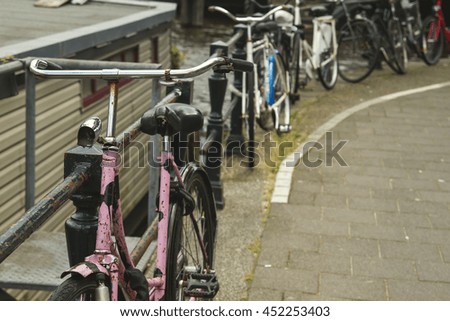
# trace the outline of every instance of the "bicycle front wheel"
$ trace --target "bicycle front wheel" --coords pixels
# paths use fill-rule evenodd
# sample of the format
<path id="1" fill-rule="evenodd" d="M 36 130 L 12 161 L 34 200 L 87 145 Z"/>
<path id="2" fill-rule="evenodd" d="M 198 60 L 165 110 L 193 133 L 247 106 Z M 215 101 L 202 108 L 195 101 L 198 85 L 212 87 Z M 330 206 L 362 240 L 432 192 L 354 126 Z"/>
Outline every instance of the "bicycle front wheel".
<path id="1" fill-rule="evenodd" d="M 445 45 L 445 40 L 443 30 L 435 16 L 429 16 L 423 21 L 422 32 L 423 41 L 422 42 L 424 47 L 422 57 L 425 63 L 429 65 L 434 65 L 438 63 L 443 52 Z"/>
<path id="2" fill-rule="evenodd" d="M 188 164 L 183 170 L 182 175 L 186 191 L 190 194 L 195 202 L 195 208 L 191 216 L 185 213 L 184 203 L 180 195 L 178 201 L 171 207 L 167 254 L 166 294 L 164 300 L 184 300 L 192 297 L 201 299 L 210 298 L 215 294 L 207 291 L 217 291 L 213 267 L 214 263 L 215 244 L 217 220 L 213 192 L 206 173 L 198 167 Z M 195 288 L 195 280 L 204 285 L 204 289 Z"/>
<path id="3" fill-rule="evenodd" d="M 392 19 L 388 22 L 388 32 L 391 38 L 392 46 L 394 50 L 395 62 L 397 68 L 394 70 L 399 74 L 405 74 L 406 72 L 407 56 L 406 43 L 404 38 L 402 29 L 400 21 Z"/>
<path id="4" fill-rule="evenodd" d="M 372 25 L 365 21 L 361 20 L 354 20 L 349 23 L 345 24 L 341 30 L 339 38 L 337 55 L 338 67 L 338 72 L 341 78 L 348 82 L 355 83 L 362 81 L 372 73 L 378 60 L 380 50 L 379 47 L 379 43 L 376 31 Z"/>
<path id="5" fill-rule="evenodd" d="M 58 286 L 49 299 L 51 301 L 96 301 L 95 291 L 98 286 L 97 282 L 94 275 L 85 278 L 81 276 L 77 275 L 73 275 Z"/>
<path id="6" fill-rule="evenodd" d="M 301 98 L 298 92 L 300 88 L 300 72 L 301 50 L 301 35 L 297 32 L 294 36 L 290 59 L 289 63 L 290 85 L 290 96 L 291 102 L 294 102 Z"/>
<path id="7" fill-rule="evenodd" d="M 319 54 L 319 67 L 317 71 L 319 79 L 325 89 L 329 90 L 333 88 L 337 82 L 338 70 L 336 55 L 335 54 L 336 50 L 333 39 L 333 32 L 331 26 L 326 28 L 322 28 L 323 33 L 322 38 L 323 36 L 321 50 Z"/>

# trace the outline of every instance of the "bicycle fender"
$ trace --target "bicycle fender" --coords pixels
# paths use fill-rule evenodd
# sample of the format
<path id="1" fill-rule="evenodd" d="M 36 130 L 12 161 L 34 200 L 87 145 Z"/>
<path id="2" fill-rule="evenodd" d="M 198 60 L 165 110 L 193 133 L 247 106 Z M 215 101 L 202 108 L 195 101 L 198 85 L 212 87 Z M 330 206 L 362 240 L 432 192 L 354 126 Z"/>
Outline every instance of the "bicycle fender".
<path id="1" fill-rule="evenodd" d="M 75 273 L 84 277 L 85 278 L 93 274 L 102 273 L 108 276 L 109 276 L 109 272 L 106 268 L 101 265 L 97 263 L 89 262 L 81 262 L 65 271 L 61 274 L 61 278 L 62 278 L 69 274 Z"/>

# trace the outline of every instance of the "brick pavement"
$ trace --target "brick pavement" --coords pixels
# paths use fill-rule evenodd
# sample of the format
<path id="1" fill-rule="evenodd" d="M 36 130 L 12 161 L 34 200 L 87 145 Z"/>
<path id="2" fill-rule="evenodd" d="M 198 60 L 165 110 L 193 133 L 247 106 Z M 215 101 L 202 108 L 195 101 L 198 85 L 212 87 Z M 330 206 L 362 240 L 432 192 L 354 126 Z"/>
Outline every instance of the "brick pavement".
<path id="1" fill-rule="evenodd" d="M 409 95 L 381 103 L 359 111 L 338 123 L 332 130 L 334 145 L 340 140 L 349 140 L 339 153 L 349 165 L 342 167 L 334 161 L 333 166 L 306 167 L 303 160 L 325 160 L 326 150 L 312 149 L 294 169 L 288 203 L 272 203 L 268 220 L 261 239 L 261 248 L 249 294 L 249 300 L 450 300 L 450 163 L 450 86 L 417 94 Z M 325 144 L 323 136 L 319 143 Z"/>

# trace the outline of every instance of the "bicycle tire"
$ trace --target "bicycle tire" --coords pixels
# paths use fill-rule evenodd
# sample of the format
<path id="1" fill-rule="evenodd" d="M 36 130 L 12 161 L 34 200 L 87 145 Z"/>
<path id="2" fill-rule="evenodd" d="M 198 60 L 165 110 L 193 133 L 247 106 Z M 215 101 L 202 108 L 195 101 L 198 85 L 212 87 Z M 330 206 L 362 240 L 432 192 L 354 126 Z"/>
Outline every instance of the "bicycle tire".
<path id="1" fill-rule="evenodd" d="M 274 74 L 273 86 L 274 92 L 274 100 L 278 107 L 272 111 L 276 129 L 278 135 L 279 134 L 286 133 L 290 131 L 290 114 L 291 102 L 290 97 L 291 97 L 288 85 L 287 72 L 285 66 L 286 65 L 281 55 L 275 53 L 274 57 L 275 61 L 274 62 L 275 69 Z M 268 106 L 268 108 L 273 108 L 273 106 Z M 267 100 L 265 104 L 268 104 Z"/>
<path id="2" fill-rule="evenodd" d="M 393 45 L 391 40 L 390 42 L 390 35 L 388 34 L 387 27 L 384 22 L 382 17 L 378 14 L 376 14 L 372 17 L 372 21 L 373 21 L 379 34 L 380 45 L 380 49 L 383 58 L 386 63 L 393 72 L 398 73 L 398 67 L 396 63 L 396 60 Z"/>
<path id="3" fill-rule="evenodd" d="M 300 99 L 299 91 L 300 87 L 300 61 L 301 57 L 300 53 L 301 39 L 300 33 L 296 32 L 293 39 L 291 51 L 292 53 L 288 60 L 285 60 L 285 62 L 289 62 L 288 69 L 289 67 L 289 73 L 290 79 L 289 77 L 290 89 L 290 96 L 291 102 L 295 102 Z"/>
<path id="4" fill-rule="evenodd" d="M 370 75 L 374 69 L 378 61 L 380 51 L 377 33 L 374 26 L 366 20 L 353 20 L 343 26 L 340 32 L 337 55 L 338 69 L 339 76 L 346 81 L 352 83 L 357 83 L 362 81 Z"/>
<path id="5" fill-rule="evenodd" d="M 332 35 L 331 29 L 329 34 L 326 31 L 323 31 L 322 40 L 323 42 L 322 47 L 322 51 L 319 55 L 319 67 L 317 70 L 318 77 L 321 83 L 325 89 L 329 90 L 333 89 L 337 81 L 338 73 L 338 69 L 336 55 L 333 54 L 335 50 Z M 328 60 L 330 61 L 326 64 L 323 63 Z M 329 38 L 325 38 L 324 39 L 328 34 Z"/>
<path id="6" fill-rule="evenodd" d="M 394 51 L 395 61 L 396 67 L 395 71 L 399 74 L 406 74 L 407 57 L 407 53 L 406 44 L 403 34 L 402 27 L 400 21 L 395 19 L 391 19 L 388 23 L 388 30 Z"/>
<path id="7" fill-rule="evenodd" d="M 438 63 L 443 53 L 445 46 L 445 41 L 444 34 L 442 28 L 439 28 L 439 24 L 436 16 L 429 16 L 424 19 L 422 26 L 422 42 L 424 45 L 422 58 L 427 65 L 434 65 Z"/>
<path id="8" fill-rule="evenodd" d="M 255 106 L 256 102 L 255 95 L 256 95 L 254 87 L 254 73 L 249 73 L 246 78 L 248 95 L 246 113 L 244 121 L 243 121 L 245 137 L 244 136 L 245 141 L 243 146 L 244 150 L 242 152 L 246 158 L 245 162 L 249 168 L 253 168 L 255 165 L 256 150 L 255 143 Z"/>
<path id="9" fill-rule="evenodd" d="M 179 290 L 180 281 L 186 282 L 191 273 L 203 273 L 207 270 L 213 270 L 214 264 L 215 245 L 217 221 L 216 211 L 212 189 L 206 172 L 202 169 L 190 163 L 183 168 L 182 175 L 185 188 L 194 199 L 196 203 L 194 214 L 196 223 L 198 223 L 201 238 L 206 250 L 207 258 L 203 257 L 200 243 L 195 232 L 195 227 L 190 215 L 184 215 L 184 208 L 182 200 L 171 205 L 170 214 L 166 267 L 167 265 L 165 300 L 185 300 L 184 292 Z"/>
<path id="10" fill-rule="evenodd" d="M 95 275 L 91 275 L 85 278 L 79 275 L 74 274 L 58 286 L 54 291 L 48 301 L 95 301 L 95 290 L 98 285 L 96 280 Z"/>

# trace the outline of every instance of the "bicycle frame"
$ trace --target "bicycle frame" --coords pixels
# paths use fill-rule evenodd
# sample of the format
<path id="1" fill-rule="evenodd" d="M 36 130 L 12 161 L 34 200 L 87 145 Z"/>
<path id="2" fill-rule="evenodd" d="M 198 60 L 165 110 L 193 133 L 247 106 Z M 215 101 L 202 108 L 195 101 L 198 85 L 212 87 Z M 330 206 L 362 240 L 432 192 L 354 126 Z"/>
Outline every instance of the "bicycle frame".
<path id="1" fill-rule="evenodd" d="M 299 60 L 299 68 L 306 71 L 304 61 L 309 61 L 313 70 L 316 71 L 323 65 L 325 65 L 335 58 L 337 54 L 337 47 L 336 24 L 334 17 L 330 15 L 321 16 L 313 18 L 313 32 L 312 45 L 302 36 Z M 302 25 L 300 4 L 303 1 L 299 0 L 295 0 L 293 26 L 298 28 Z M 328 43 L 332 40 L 333 48 L 333 54 L 326 60 L 320 62 L 320 55 L 324 44 Z M 303 51 L 306 55 L 306 59 L 302 59 Z M 307 74 L 309 78 L 313 78 L 313 74 Z M 291 47 L 294 45 L 291 42 Z"/>
<path id="2" fill-rule="evenodd" d="M 320 17 L 316 17 L 313 21 L 313 36 L 312 53 L 312 57 L 309 57 L 315 70 L 330 62 L 337 54 L 337 41 L 335 29 L 335 19 L 331 16 L 324 16 Z M 330 41 L 332 41 L 334 50 L 332 56 L 326 60 L 320 63 L 320 54 L 324 45 Z"/>
<path id="3" fill-rule="evenodd" d="M 286 6 L 278 6 L 272 9 L 261 17 L 236 17 L 226 10 L 220 7 L 213 6 L 208 9 L 211 11 L 218 11 L 229 17 L 236 22 L 245 23 L 246 27 L 246 60 L 252 63 L 254 63 L 254 54 L 260 50 L 264 50 L 264 60 L 266 64 L 266 68 L 271 55 L 267 52 L 272 51 L 276 55 L 276 50 L 272 45 L 266 34 L 264 34 L 262 39 L 254 41 L 252 29 L 256 23 L 266 21 L 277 12 L 286 9 Z M 257 65 L 254 64 L 253 77 L 253 84 L 255 96 L 255 117 L 259 118 L 261 114 L 261 109 L 263 98 L 266 101 L 270 111 L 275 111 L 276 119 L 275 128 L 279 128 L 279 117 L 278 113 L 279 107 L 289 96 L 289 82 L 287 82 L 287 91 L 275 101 L 270 97 L 274 90 L 268 85 L 273 79 L 270 74 L 268 81 L 265 85 L 265 89 L 266 97 L 262 97 L 260 89 L 258 85 L 258 80 Z M 242 82 L 242 92 L 237 94 L 241 96 L 241 114 L 243 118 L 247 117 L 248 97 L 246 97 L 247 87 L 247 75 L 243 73 Z M 290 119 L 290 112 L 288 109 L 285 114 L 285 122 L 289 127 Z M 283 71 L 282 66 L 278 66 L 279 69 Z"/>
<path id="4" fill-rule="evenodd" d="M 96 236 L 96 244 L 94 253 L 86 258 L 84 264 L 80 264 L 65 272 L 74 272 L 79 273 L 85 277 L 93 273 L 92 264 L 111 279 L 111 301 L 119 300 L 119 283 L 131 299 L 135 298 L 132 289 L 128 287 L 123 278 L 126 269 L 135 267 L 126 244 L 119 189 L 119 166 L 118 161 L 120 156 L 116 147 L 105 145 L 102 157 L 102 169 L 101 194 L 103 199 L 98 214 L 98 228 Z M 169 221 L 171 175 L 169 169 L 173 170 L 180 186 L 184 188 L 183 181 L 170 149 L 170 136 L 164 136 L 163 147 L 160 158 L 161 164 L 171 164 L 167 166 L 161 166 L 160 175 L 160 183 L 159 204 L 157 212 L 159 216 L 157 240 L 156 268 L 162 275 L 148 279 L 150 301 L 163 299 L 165 292 L 166 259 Z M 110 139 L 115 133 L 109 125 L 107 132 L 111 134 Z M 114 232 L 115 243 L 111 234 L 111 225 Z M 117 243 L 117 250 L 113 247 Z"/>

